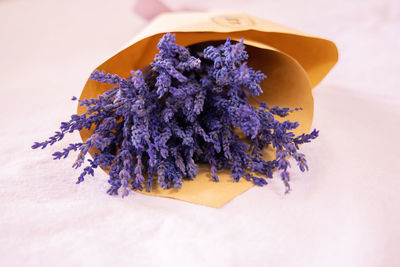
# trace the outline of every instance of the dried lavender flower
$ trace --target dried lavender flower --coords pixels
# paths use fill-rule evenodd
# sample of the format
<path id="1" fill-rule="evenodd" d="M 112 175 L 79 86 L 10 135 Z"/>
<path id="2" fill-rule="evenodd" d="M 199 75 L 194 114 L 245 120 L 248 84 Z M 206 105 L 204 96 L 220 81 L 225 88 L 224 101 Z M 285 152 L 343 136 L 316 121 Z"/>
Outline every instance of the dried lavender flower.
<path id="1" fill-rule="evenodd" d="M 218 183 L 218 170 L 229 169 L 234 182 L 244 178 L 260 186 L 268 184 L 265 178 L 272 178 L 273 169 L 278 169 L 287 193 L 290 189 L 289 158 L 293 158 L 302 172 L 308 170 L 305 155 L 298 152 L 300 144 L 307 143 L 318 136 L 317 130 L 296 137 L 291 131 L 299 126 L 298 122 L 279 122 L 274 116 L 283 117 L 300 109 L 281 108 L 277 106 L 271 108 L 265 103 L 259 103 L 258 108 L 249 104 L 248 97 L 262 94 L 261 81 L 267 77 L 260 71 L 256 71 L 247 65 L 248 55 L 242 40 L 234 43 L 228 38 L 224 44 L 217 46 L 208 46 L 203 51 L 189 49 L 175 44 L 175 34 L 166 33 L 160 40 L 158 46 L 159 52 L 148 68 L 131 72 L 131 76 L 124 78 L 96 70 L 89 76 L 94 81 L 116 85 L 95 99 L 80 100 L 79 105 L 86 107 L 86 112 L 81 115 L 74 114 L 68 122 L 62 122 L 60 128 L 54 135 L 44 142 L 35 142 L 31 148 L 44 148 L 62 140 L 65 134 L 94 127 L 93 135 L 83 143 L 71 144 L 61 151 L 53 153 L 54 160 L 68 157 L 71 151 L 79 152 L 74 168 L 78 168 L 87 163 L 79 177 L 77 183 L 83 182 L 86 175 L 94 175 L 94 170 L 98 166 L 109 169 L 109 194 L 127 196 L 131 190 L 150 190 L 154 182 L 163 188 L 181 188 L 185 179 L 195 179 L 199 171 L 198 163 L 206 163 L 210 165 L 212 179 Z M 262 160 L 262 150 L 271 146 L 276 150 L 275 160 L 270 161 Z M 240 129 L 248 139 L 249 145 L 235 133 L 235 129 Z M 93 154 L 93 159 L 86 159 L 87 154 L 92 147 L 100 151 Z M 253 173 L 262 176 L 257 178 Z"/>

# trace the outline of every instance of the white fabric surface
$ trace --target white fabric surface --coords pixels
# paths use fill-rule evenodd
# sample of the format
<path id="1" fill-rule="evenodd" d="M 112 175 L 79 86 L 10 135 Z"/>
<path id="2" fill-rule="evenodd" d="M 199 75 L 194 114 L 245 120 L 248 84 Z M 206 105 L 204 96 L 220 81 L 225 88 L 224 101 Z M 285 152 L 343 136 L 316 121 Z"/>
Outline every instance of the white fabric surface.
<path id="1" fill-rule="evenodd" d="M 75 110 L 76 103 L 67 101 L 74 95 L 78 96 L 91 70 L 125 44 L 146 22 L 133 13 L 134 2 L 127 0 L 114 1 L 90 0 L 56 1 L 0 0 L 0 86 L 2 101 L 0 108 L 1 121 L 0 138 L 0 266 L 319 266 L 400 266 L 399 162 L 400 94 L 399 88 L 400 50 L 400 13 L 398 0 L 338 1 L 247 1 L 243 7 L 239 1 L 207 1 L 200 3 L 164 1 L 169 7 L 199 8 L 207 10 L 244 11 L 333 40 L 337 43 L 340 55 L 339 63 L 323 82 L 314 89 L 315 111 L 314 127 L 320 129 L 320 136 L 314 143 L 301 147 L 308 158 L 310 171 L 303 174 L 292 168 L 293 191 L 285 197 L 279 178 L 264 188 L 252 188 L 219 210 L 175 200 L 134 194 L 125 199 L 107 196 L 107 175 L 100 171 L 80 185 L 74 185 L 79 172 L 71 168 L 73 158 L 57 162 L 51 160 L 51 153 L 63 147 L 61 143 L 43 151 L 31 151 L 30 145 L 51 135 Z M 78 134 L 66 138 L 63 144 L 79 140 Z"/>

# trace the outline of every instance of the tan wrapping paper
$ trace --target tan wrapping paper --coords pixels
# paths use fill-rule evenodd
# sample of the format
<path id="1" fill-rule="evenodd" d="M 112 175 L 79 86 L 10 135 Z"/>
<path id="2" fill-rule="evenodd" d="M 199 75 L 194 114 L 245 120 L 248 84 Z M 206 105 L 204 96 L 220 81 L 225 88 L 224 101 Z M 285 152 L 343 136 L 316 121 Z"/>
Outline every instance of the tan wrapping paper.
<path id="1" fill-rule="evenodd" d="M 158 16 L 122 49 L 95 69 L 125 77 L 130 75 L 130 71 L 140 69 L 150 64 L 157 53 L 157 44 L 161 36 L 168 32 L 175 33 L 177 44 L 187 46 L 203 42 L 218 41 L 224 41 L 229 37 L 238 41 L 243 37 L 249 56 L 249 66 L 262 71 L 268 76 L 261 84 L 264 92 L 258 99 L 266 102 L 271 106 L 277 105 L 290 108 L 303 107 L 302 111 L 295 112 L 285 119 L 300 122 L 300 127 L 296 129 L 295 134 L 308 133 L 311 127 L 313 115 L 313 103 L 312 88 L 321 81 L 338 60 L 338 54 L 335 44 L 331 41 L 315 37 L 302 32 L 245 14 L 196 13 L 190 12 L 183 13 L 168 13 Z M 237 183 L 231 180 L 229 170 L 218 173 L 220 179 L 218 183 L 212 181 L 208 165 L 201 165 L 199 175 L 194 180 L 185 180 L 181 189 L 161 189 L 156 183 L 150 192 L 143 191 L 139 193 L 155 196 L 168 197 L 213 207 L 220 207 L 238 195 L 251 188 L 253 184 L 243 179 Z M 104 84 L 88 79 L 83 89 L 80 99 L 97 98 L 99 94 L 111 88 L 109 84 Z M 91 131 L 83 130 L 80 133 L 84 142 L 91 135 Z M 273 151 L 265 151 L 265 159 L 271 159 L 274 155 Z M 78 106 L 78 114 L 84 113 L 86 108 Z"/>

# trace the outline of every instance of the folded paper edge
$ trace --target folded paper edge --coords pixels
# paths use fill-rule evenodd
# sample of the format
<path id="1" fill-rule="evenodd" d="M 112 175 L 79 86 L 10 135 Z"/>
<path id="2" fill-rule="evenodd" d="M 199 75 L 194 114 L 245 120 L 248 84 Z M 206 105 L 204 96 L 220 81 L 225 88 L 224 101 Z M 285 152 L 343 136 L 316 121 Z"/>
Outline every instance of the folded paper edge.
<path id="1" fill-rule="evenodd" d="M 160 34 L 169 32 L 173 33 L 196 32 L 203 34 L 212 33 L 218 33 L 241 32 L 245 33 L 254 32 L 252 40 L 260 42 L 275 48 L 291 56 L 300 63 L 306 71 L 309 77 L 312 89 L 325 77 L 338 61 L 338 51 L 335 43 L 329 40 L 311 35 L 289 27 L 250 15 L 243 13 L 200 12 L 172 12 L 159 14 L 152 22 L 132 39 L 121 49 L 116 54 L 142 40 L 146 38 L 150 38 Z M 229 27 L 219 25 L 212 20 L 217 16 L 237 17 L 250 19 L 255 22 L 250 25 L 246 25 L 242 27 Z M 292 38 L 299 38 L 303 40 L 303 45 L 299 48 L 286 49 L 285 44 L 292 42 Z M 320 59 L 316 58 L 315 52 L 320 55 Z M 281 38 L 288 39 L 281 42 Z M 274 43 L 275 38 L 280 40 Z"/>

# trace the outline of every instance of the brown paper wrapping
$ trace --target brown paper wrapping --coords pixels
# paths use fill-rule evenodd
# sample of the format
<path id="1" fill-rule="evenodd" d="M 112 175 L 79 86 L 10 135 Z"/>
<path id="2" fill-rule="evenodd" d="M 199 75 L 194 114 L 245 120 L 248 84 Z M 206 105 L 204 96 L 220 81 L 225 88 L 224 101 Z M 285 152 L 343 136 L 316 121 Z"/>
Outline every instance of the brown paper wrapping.
<path id="1" fill-rule="evenodd" d="M 313 103 L 312 88 L 321 81 L 338 60 L 338 54 L 335 44 L 331 41 L 309 35 L 296 30 L 245 14 L 198 13 L 186 12 L 182 13 L 166 13 L 157 17 L 116 54 L 95 69 L 125 77 L 130 75 L 130 71 L 140 69 L 150 64 L 157 53 L 157 44 L 161 36 L 168 32 L 175 33 L 177 44 L 187 46 L 203 42 L 222 41 L 228 38 L 238 41 L 243 37 L 249 56 L 249 66 L 262 71 L 268 76 L 261 84 L 264 92 L 258 99 L 266 102 L 271 106 L 277 105 L 290 108 L 303 107 L 302 111 L 295 112 L 285 119 L 297 121 L 301 124 L 294 134 L 298 134 L 310 131 L 313 115 Z M 143 191 L 139 192 L 148 195 L 173 198 L 217 208 L 228 202 L 236 196 L 251 188 L 253 184 L 243 179 L 239 182 L 233 182 L 228 171 L 218 173 L 220 179 L 218 183 L 211 180 L 209 166 L 203 164 L 198 175 L 194 180 L 185 180 L 181 189 L 162 189 L 155 184 L 150 192 Z M 88 79 L 83 89 L 80 99 L 97 98 L 99 94 L 111 88 L 109 84 L 104 84 Z M 91 131 L 83 130 L 80 133 L 84 142 L 91 135 Z M 265 159 L 271 159 L 274 155 L 273 151 L 265 151 L 264 155 Z M 84 113 L 86 108 L 78 106 L 78 114 Z"/>

